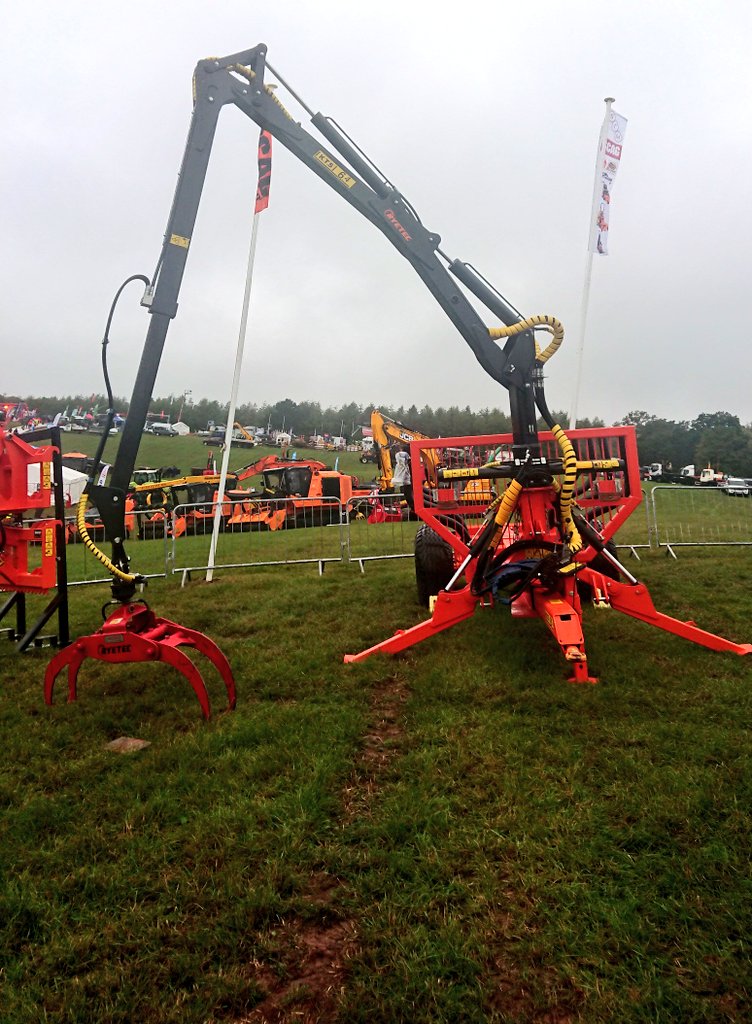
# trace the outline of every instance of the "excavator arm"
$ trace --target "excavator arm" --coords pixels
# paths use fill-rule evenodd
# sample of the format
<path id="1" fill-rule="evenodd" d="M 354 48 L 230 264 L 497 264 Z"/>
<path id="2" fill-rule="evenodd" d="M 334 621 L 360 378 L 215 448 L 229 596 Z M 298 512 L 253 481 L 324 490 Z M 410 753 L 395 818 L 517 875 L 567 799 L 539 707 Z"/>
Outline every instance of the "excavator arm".
<path id="1" fill-rule="evenodd" d="M 125 496 L 132 474 L 169 324 L 177 313 L 180 290 L 220 112 L 228 104 L 234 105 L 287 149 L 360 214 L 370 221 L 411 265 L 468 344 L 480 364 L 492 378 L 509 390 L 514 442 L 527 452 L 538 452 L 534 390 L 536 351 L 532 330 L 521 329 L 500 347 L 459 284 L 471 291 L 506 327 L 522 323 L 522 316 L 468 264 L 447 258 L 440 248 L 440 236 L 426 228 L 409 202 L 328 116 L 312 112 L 287 85 L 288 92 L 303 106 L 313 127 L 329 144 L 323 144 L 290 115 L 267 83 L 268 72 L 285 85 L 283 77 L 267 65 L 265 44 L 222 58 L 200 60 L 193 76 L 194 103 L 188 136 L 156 273 L 142 301 L 150 313 L 150 322 L 118 453 L 109 486 L 90 487 L 90 496 L 99 509 L 113 550 L 112 562 L 122 575 L 113 585 L 114 597 L 127 601 L 134 585 L 121 577 L 128 574 L 123 525 Z"/>
<path id="2" fill-rule="evenodd" d="M 412 428 L 405 426 L 375 409 L 371 413 L 371 427 L 380 473 L 379 482 L 381 490 L 391 489 L 394 469 L 392 455 L 392 450 L 396 447 L 407 449 L 412 440 L 431 440 L 428 436 Z M 436 486 L 439 461 L 436 449 L 431 448 L 423 451 L 425 465 L 426 479 L 430 486 Z"/>
<path id="3" fill-rule="evenodd" d="M 297 463 L 274 454 L 263 456 L 259 459 L 237 470 L 233 475 L 238 481 L 243 482 L 269 469 L 275 469 L 295 465 Z M 318 460 L 305 460 L 305 464 L 314 469 L 323 470 L 327 468 L 325 463 Z"/>

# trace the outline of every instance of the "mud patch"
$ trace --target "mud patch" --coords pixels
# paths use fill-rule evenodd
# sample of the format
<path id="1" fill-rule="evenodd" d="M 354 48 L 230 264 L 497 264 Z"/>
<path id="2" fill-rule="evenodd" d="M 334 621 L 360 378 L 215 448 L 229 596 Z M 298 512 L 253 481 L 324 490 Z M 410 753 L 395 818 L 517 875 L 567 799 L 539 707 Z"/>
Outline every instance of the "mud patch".
<path id="1" fill-rule="evenodd" d="M 402 753 L 404 732 L 403 723 L 404 706 L 409 694 L 407 685 L 397 677 L 391 676 L 373 686 L 368 722 L 353 772 L 343 790 L 343 816 L 346 824 L 359 814 L 367 813 L 374 794 L 378 789 L 389 766 Z"/>
<path id="2" fill-rule="evenodd" d="M 320 1024 L 336 1019 L 344 998 L 349 962 L 359 951 L 355 921 L 342 919 L 336 911 L 340 881 L 323 871 L 311 876 L 305 887 L 304 897 L 316 920 L 299 917 L 284 918 L 265 938 L 270 954 L 251 963 L 251 977 L 264 993 L 263 1000 L 235 1024 Z M 392 762 L 401 754 L 403 746 L 403 708 L 408 696 L 408 688 L 400 679 L 390 676 L 373 686 L 367 723 L 351 774 L 342 792 L 342 821 L 345 826 L 356 817 L 368 814 L 372 800 Z"/>
<path id="3" fill-rule="evenodd" d="M 267 995 L 240 1024 L 284 1024 L 295 1021 L 299 1024 L 314 1024 L 335 1019 L 343 994 L 347 963 L 355 948 L 356 934 L 354 924 L 348 921 L 306 922 L 296 918 L 282 921 L 275 930 L 274 937 L 279 953 L 278 968 L 274 970 L 261 963 L 254 963 L 253 978 Z"/>
<path id="4" fill-rule="evenodd" d="M 581 1019 L 578 1010 L 584 1001 L 583 994 L 575 989 L 561 990 L 560 979 L 538 973 L 534 991 L 511 965 L 497 962 L 495 972 L 486 984 L 489 991 L 486 1007 L 491 1019 L 497 1017 L 512 1024 L 572 1024 Z M 544 993 L 540 993 L 542 980 Z"/>

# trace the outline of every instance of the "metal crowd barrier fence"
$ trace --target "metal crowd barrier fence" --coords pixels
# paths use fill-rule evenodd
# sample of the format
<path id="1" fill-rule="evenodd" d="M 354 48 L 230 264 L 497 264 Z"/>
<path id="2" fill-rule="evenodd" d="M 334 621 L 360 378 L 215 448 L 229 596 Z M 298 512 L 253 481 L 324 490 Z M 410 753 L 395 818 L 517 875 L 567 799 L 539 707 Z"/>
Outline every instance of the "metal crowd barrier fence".
<path id="1" fill-rule="evenodd" d="M 343 561 L 346 541 L 341 501 L 336 498 L 268 498 L 225 502 L 214 562 L 214 569 L 245 568 L 259 566 L 316 563 L 321 575 L 327 563 Z M 211 503 L 185 503 L 175 507 L 172 513 L 170 530 L 171 534 L 170 558 L 172 574 L 182 573 L 182 586 L 194 572 L 207 572 L 215 506 Z"/>
<path id="2" fill-rule="evenodd" d="M 694 546 L 752 546 L 752 502 L 747 497 L 728 495 L 721 488 L 674 485 L 655 485 L 650 498 L 652 521 L 652 533 L 656 548 L 666 548 L 666 553 L 676 557 L 674 548 Z"/>
<path id="3" fill-rule="evenodd" d="M 128 551 L 133 563 L 133 568 L 146 578 L 163 578 L 168 575 L 169 553 L 168 539 L 170 523 L 169 516 L 157 516 L 149 510 L 142 512 L 129 512 L 126 516 L 127 537 L 129 544 Z M 67 581 L 69 587 L 112 582 L 112 577 L 82 541 L 78 532 L 75 515 L 65 517 Z M 87 530 L 92 541 L 109 556 L 109 546 L 104 539 L 104 529 L 95 512 L 90 512 L 87 516 Z M 24 520 L 25 524 L 32 526 L 48 516 Z M 147 539 L 155 543 L 143 544 L 138 542 Z"/>
<path id="4" fill-rule="evenodd" d="M 419 522 L 407 520 L 407 512 L 404 498 L 400 495 L 375 494 L 366 498 L 360 497 L 349 499 L 344 508 L 344 517 L 347 524 L 346 549 L 347 562 L 358 562 L 361 572 L 365 572 L 365 563 L 369 561 L 400 558 L 412 558 L 414 554 L 414 538 Z"/>
<path id="5" fill-rule="evenodd" d="M 652 512 L 648 494 L 643 489 L 643 496 L 642 503 L 627 520 L 615 536 L 614 540 L 617 550 L 627 550 L 631 556 L 639 560 L 639 551 L 643 549 L 651 549 L 654 545 Z"/>
<path id="6" fill-rule="evenodd" d="M 401 495 L 375 495 L 350 499 L 344 504 L 332 497 L 303 499 L 271 498 L 260 501 L 226 502 L 215 560 L 215 569 L 241 568 L 269 565 L 316 564 L 321 574 L 327 562 L 356 562 L 363 573 L 366 562 L 413 557 L 415 534 L 420 523 L 408 515 Z M 752 501 L 729 495 L 717 488 L 656 485 L 645 496 L 645 521 L 637 512 L 616 535 L 617 547 L 634 555 L 642 548 L 662 548 L 675 557 L 674 549 L 683 546 L 752 545 Z M 207 571 L 214 506 L 208 502 L 177 505 L 170 513 L 149 509 L 127 513 L 129 551 L 134 569 L 147 578 L 163 578 L 180 572 L 184 584 L 192 572 Z M 79 538 L 74 515 L 66 519 L 68 585 L 75 586 L 111 582 L 111 577 Z M 90 537 L 109 554 L 95 511 L 88 516 Z"/>

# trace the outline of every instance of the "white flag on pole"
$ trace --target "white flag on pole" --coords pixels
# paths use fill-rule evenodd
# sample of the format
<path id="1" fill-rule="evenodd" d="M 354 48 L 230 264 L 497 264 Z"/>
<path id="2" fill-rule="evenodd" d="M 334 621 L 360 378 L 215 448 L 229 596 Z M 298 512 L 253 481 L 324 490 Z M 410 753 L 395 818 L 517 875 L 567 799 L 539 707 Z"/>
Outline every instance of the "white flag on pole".
<path id="1" fill-rule="evenodd" d="M 608 101 L 608 105 L 600 136 L 588 248 L 590 252 L 607 255 L 610 207 L 614 181 L 619 167 L 627 124 L 627 119 L 612 110 Z"/>

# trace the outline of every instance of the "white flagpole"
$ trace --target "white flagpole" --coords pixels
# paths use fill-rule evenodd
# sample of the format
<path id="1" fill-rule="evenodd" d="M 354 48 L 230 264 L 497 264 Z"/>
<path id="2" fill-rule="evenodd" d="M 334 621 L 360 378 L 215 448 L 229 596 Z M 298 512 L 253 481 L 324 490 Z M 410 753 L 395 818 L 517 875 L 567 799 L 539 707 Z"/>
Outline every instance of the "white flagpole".
<path id="1" fill-rule="evenodd" d="M 588 236 L 588 249 L 582 299 L 581 311 L 580 332 L 578 341 L 577 366 L 574 391 L 569 421 L 569 429 L 576 428 L 577 412 L 581 383 L 584 347 L 589 306 L 593 259 L 594 253 L 590 245 L 590 239 Z M 600 186 L 600 163 L 609 125 L 611 105 L 614 101 L 614 97 L 607 97 L 604 101 L 606 105 L 606 110 L 601 130 L 595 164 L 593 195 L 591 206 L 591 221 L 599 194 Z M 589 222 L 589 237 L 592 226 Z"/>
<path id="2" fill-rule="evenodd" d="M 212 582 L 218 537 L 222 518 L 222 511 L 225 495 L 227 474 L 235 419 L 235 414 L 247 327 L 258 227 L 260 212 L 255 212 L 253 222 L 243 302 L 232 386 L 226 426 L 220 475 L 206 577 L 206 582 Z"/>

